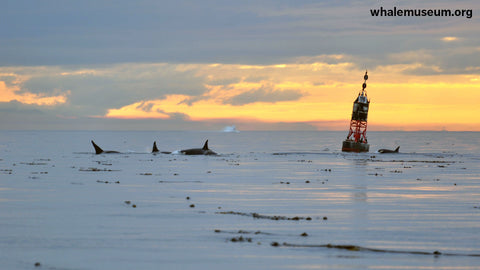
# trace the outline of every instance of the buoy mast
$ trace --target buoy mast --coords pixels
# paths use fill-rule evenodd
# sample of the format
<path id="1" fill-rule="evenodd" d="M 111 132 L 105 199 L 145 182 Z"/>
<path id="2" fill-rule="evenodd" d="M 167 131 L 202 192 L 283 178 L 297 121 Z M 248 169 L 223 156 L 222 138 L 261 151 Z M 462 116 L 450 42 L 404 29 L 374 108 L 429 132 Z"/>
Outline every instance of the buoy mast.
<path id="1" fill-rule="evenodd" d="M 369 145 L 367 139 L 366 133 L 367 129 L 367 123 L 369 104 L 370 102 L 367 97 L 366 87 L 367 87 L 366 81 L 368 80 L 367 70 L 364 76 L 364 81 L 361 92 L 360 91 L 357 98 L 353 104 L 353 108 L 349 131 L 347 139 L 343 141 L 342 147 L 342 151 L 347 152 L 369 152 Z"/>

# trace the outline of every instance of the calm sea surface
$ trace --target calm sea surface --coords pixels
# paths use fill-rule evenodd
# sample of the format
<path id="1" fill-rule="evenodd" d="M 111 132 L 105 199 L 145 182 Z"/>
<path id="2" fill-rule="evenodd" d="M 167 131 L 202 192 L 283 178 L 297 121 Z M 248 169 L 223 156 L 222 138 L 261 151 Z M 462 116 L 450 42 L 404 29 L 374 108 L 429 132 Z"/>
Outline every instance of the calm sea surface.
<path id="1" fill-rule="evenodd" d="M 234 133 L 212 132 L 0 131 L 0 264 L 2 269 L 33 269 L 36 262 L 46 269 L 480 269 L 480 132 L 369 132 L 370 153 L 342 153 L 340 149 L 347 132 L 246 132 Z M 201 147 L 208 138 L 210 147 L 219 156 L 191 156 L 150 153 L 154 140 L 162 152 Z M 122 153 L 95 155 L 90 139 L 106 150 L 115 150 Z M 399 145 L 399 154 L 380 154 L 375 151 L 381 148 L 395 149 Z"/>

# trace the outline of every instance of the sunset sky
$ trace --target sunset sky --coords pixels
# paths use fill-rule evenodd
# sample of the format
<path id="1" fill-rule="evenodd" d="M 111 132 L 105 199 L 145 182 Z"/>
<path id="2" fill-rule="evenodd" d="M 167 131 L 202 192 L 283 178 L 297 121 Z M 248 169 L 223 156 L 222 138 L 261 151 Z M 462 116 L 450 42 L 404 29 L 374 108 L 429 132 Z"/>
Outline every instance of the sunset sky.
<path id="1" fill-rule="evenodd" d="M 368 69 L 367 93 L 370 100 L 369 130 L 429 130 L 480 131 L 480 2 L 476 0 L 464 1 L 353 1 L 284 1 L 280 0 L 232 1 L 225 0 L 187 1 L 130 0 L 102 1 L 19 0 L 3 2 L 0 20 L 0 129 L 40 129 L 187 130 L 218 130 L 233 123 L 241 130 L 348 130 L 353 102 L 362 86 L 364 72 Z M 472 9 L 472 17 L 373 17 L 369 9 L 391 9 L 395 7 L 403 9 Z"/>

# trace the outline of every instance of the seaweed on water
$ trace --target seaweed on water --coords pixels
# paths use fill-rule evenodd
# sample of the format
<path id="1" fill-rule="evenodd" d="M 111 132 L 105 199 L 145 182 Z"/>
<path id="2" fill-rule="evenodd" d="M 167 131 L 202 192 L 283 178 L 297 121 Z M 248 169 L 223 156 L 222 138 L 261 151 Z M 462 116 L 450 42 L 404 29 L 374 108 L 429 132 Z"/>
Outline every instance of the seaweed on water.
<path id="1" fill-rule="evenodd" d="M 223 233 L 236 234 L 240 234 L 240 236 L 228 238 L 227 241 L 232 242 L 247 242 L 252 243 L 253 241 L 254 240 L 250 237 L 243 236 L 246 234 L 254 234 L 256 235 L 261 234 L 265 234 L 267 235 L 269 233 L 263 233 L 259 231 L 253 232 L 241 230 L 237 231 L 223 231 L 219 229 L 215 229 L 214 232 L 217 233 Z M 257 242 L 258 245 L 261 245 L 261 242 Z"/>
<path id="2" fill-rule="evenodd" d="M 132 202 L 128 200 L 123 202 L 127 205 L 130 205 Z M 136 208 L 138 206 L 136 204 L 132 204 L 131 206 L 132 208 Z"/>
<path id="3" fill-rule="evenodd" d="M 240 164 L 240 160 L 232 159 L 224 159 L 227 163 L 229 165 L 235 166 L 239 166 Z"/>
<path id="4" fill-rule="evenodd" d="M 38 165 L 48 165 L 47 163 L 43 162 L 20 162 L 20 164 L 35 166 Z"/>
<path id="5" fill-rule="evenodd" d="M 437 250 L 432 252 L 424 251 L 400 250 L 381 249 L 365 247 L 356 245 L 346 245 L 324 244 L 295 244 L 283 242 L 282 246 L 286 247 L 299 248 L 324 248 L 345 250 L 357 252 L 371 252 L 382 253 L 403 254 L 422 255 L 426 255 L 441 256 L 439 255 L 448 256 L 463 256 L 476 257 L 480 257 L 480 254 L 473 254 L 451 253 L 443 253 Z M 273 242 L 271 245 L 275 247 L 279 247 L 280 245 L 278 242 Z"/>
<path id="6" fill-rule="evenodd" d="M 301 217 L 297 216 L 293 217 L 279 216 L 274 216 L 264 215 L 256 213 L 247 213 L 231 211 L 224 211 L 220 212 L 216 212 L 216 214 L 233 215 L 247 216 L 252 217 L 255 219 L 260 219 L 279 220 L 291 220 L 295 221 L 304 220 L 312 220 L 312 218 L 310 217 Z"/>
<path id="7" fill-rule="evenodd" d="M 106 172 L 119 171 L 121 170 L 115 170 L 109 169 L 103 168 L 105 169 L 101 169 L 93 167 L 88 167 L 90 168 L 80 168 L 79 171 L 88 172 L 101 172 L 105 171 Z"/>
<path id="8" fill-rule="evenodd" d="M 303 248 L 315 248 L 319 249 L 323 248 L 328 249 L 333 249 L 344 250 L 354 252 L 370 252 L 379 253 L 402 254 L 418 255 L 439 256 L 453 256 L 476 257 L 480 257 L 480 254 L 475 254 L 454 253 L 442 252 L 438 250 L 432 251 L 406 250 L 383 249 L 366 247 L 358 245 L 348 244 L 330 244 L 332 243 L 324 244 L 297 244 L 285 242 L 281 243 L 274 241 L 269 244 L 273 247 Z M 229 239 L 229 241 L 234 242 L 252 242 L 252 239 L 247 237 L 243 237 L 243 234 L 238 237 L 234 237 Z M 214 231 L 217 233 L 248 234 L 253 232 L 240 230 L 238 232 L 230 231 L 224 231 L 217 229 Z M 308 235 L 305 231 L 304 233 L 300 234 L 301 237 L 308 237 Z M 259 231 L 254 234 L 259 234 L 262 232 Z"/>
<path id="9" fill-rule="evenodd" d="M 309 163 L 313 163 L 313 161 L 311 160 L 307 160 L 303 159 L 301 160 L 297 160 L 297 162 Z"/>
<path id="10" fill-rule="evenodd" d="M 258 235 L 262 234 L 263 235 L 272 235 L 274 234 L 260 231 L 251 231 L 243 230 L 233 231 L 229 231 L 217 229 L 215 229 L 214 232 L 216 233 L 220 233 L 237 234 L 251 234 Z"/>
<path id="11" fill-rule="evenodd" d="M 193 180 L 189 181 L 191 180 L 179 181 L 171 181 L 165 180 L 161 180 L 157 182 L 160 183 L 203 183 L 203 181 L 195 180 Z"/>
<path id="12" fill-rule="evenodd" d="M 0 173 L 1 172 L 4 174 L 12 174 L 13 170 L 11 169 L 0 169 Z"/>
<path id="13" fill-rule="evenodd" d="M 120 181 L 107 181 L 98 180 L 95 182 L 99 183 L 110 184 L 116 183 L 114 184 L 120 184 Z"/>
<path id="14" fill-rule="evenodd" d="M 252 238 L 245 237 L 245 238 L 242 236 L 238 236 L 240 237 L 234 237 L 229 240 L 232 242 L 252 242 Z"/>
<path id="15" fill-rule="evenodd" d="M 456 163 L 456 161 L 447 161 L 429 160 L 379 160 L 375 159 L 375 160 L 372 159 L 367 161 L 378 162 L 390 162 L 395 163 L 393 162 L 408 163 L 425 163 L 442 164 L 446 164 L 448 165 L 452 163 Z"/>

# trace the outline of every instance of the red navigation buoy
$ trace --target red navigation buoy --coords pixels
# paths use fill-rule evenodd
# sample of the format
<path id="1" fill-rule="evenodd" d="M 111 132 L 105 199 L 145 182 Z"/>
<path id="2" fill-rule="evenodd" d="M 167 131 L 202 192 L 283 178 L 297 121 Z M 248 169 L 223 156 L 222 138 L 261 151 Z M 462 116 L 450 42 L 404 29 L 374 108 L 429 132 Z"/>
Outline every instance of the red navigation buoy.
<path id="1" fill-rule="evenodd" d="M 370 102 L 367 97 L 367 93 L 365 89 L 367 86 L 366 82 L 368 79 L 367 70 L 364 76 L 364 81 L 361 91 L 356 99 L 353 104 L 353 108 L 349 131 L 347 139 L 343 141 L 342 147 L 342 151 L 347 152 L 369 152 L 369 146 L 366 135 L 367 127 L 367 123 L 369 104 Z"/>

